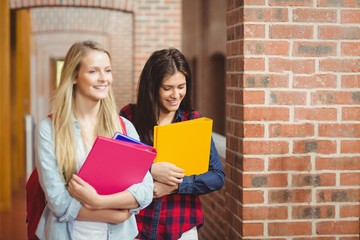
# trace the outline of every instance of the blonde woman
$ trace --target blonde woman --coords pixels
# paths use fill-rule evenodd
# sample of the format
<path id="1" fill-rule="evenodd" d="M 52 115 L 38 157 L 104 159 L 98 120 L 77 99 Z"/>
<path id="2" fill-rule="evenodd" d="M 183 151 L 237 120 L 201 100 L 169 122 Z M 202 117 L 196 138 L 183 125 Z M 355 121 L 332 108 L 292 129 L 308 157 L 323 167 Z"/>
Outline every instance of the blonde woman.
<path id="1" fill-rule="evenodd" d="M 90 41 L 86 41 L 73 44 L 66 55 L 61 75 L 60 85 L 53 99 L 52 115 L 42 120 L 38 125 L 36 147 L 37 153 L 36 164 L 39 174 L 39 181 L 45 193 L 47 203 L 40 220 L 36 233 L 40 239 L 60 240 L 71 239 L 98 239 L 106 240 L 117 239 L 134 239 L 138 233 L 134 215 L 152 202 L 153 182 L 151 174 L 147 173 L 143 181 L 130 187 L 125 191 L 110 195 L 98 195 L 92 187 L 76 175 L 83 163 L 97 136 L 111 137 L 116 131 L 125 132 L 121 127 L 111 87 L 113 80 L 111 69 L 111 62 L 109 53 L 97 43 Z M 133 125 L 123 118 L 128 136 L 140 139 Z"/>

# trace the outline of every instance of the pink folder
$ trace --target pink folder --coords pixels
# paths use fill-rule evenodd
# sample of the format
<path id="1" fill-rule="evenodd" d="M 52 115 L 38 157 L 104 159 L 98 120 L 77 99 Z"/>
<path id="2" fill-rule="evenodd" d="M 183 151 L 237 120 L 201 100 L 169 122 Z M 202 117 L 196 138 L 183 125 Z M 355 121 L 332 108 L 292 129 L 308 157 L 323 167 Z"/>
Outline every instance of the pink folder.
<path id="1" fill-rule="evenodd" d="M 141 182 L 154 160 L 157 154 L 155 149 L 151 146 L 143 145 L 102 137 L 98 137 L 95 142 L 78 174 L 80 177 L 94 187 L 99 194 L 104 195 L 111 194 L 123 191 L 132 185 Z"/>

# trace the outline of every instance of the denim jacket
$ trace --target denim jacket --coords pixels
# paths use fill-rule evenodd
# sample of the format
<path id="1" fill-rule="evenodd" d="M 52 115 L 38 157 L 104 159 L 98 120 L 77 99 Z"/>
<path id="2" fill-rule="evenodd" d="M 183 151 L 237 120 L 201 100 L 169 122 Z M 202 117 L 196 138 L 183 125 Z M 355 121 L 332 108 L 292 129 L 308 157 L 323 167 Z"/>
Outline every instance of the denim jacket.
<path id="1" fill-rule="evenodd" d="M 72 197 L 67 190 L 65 185 L 59 173 L 54 148 L 51 118 L 46 118 L 40 122 L 37 129 L 36 142 L 36 166 L 38 170 L 40 183 L 45 193 L 47 204 L 40 219 L 36 233 L 41 240 L 49 239 L 50 240 L 61 240 L 72 239 L 73 224 L 81 208 L 81 203 Z M 117 239 L 134 239 L 138 233 L 134 214 L 136 214 L 151 203 L 153 195 L 153 180 L 151 174 L 148 172 L 141 183 L 133 185 L 126 190 L 131 192 L 139 204 L 138 208 L 129 210 L 133 214 L 129 219 L 122 223 L 118 224 L 114 224 L 108 223 L 108 240 Z M 140 139 L 132 123 L 123 118 L 128 136 L 138 139 Z M 74 119 L 75 134 L 77 145 L 82 146 L 80 126 L 79 122 Z M 78 159 L 85 159 L 86 155 L 84 149 L 80 147 L 78 149 Z M 76 167 L 79 169 L 81 164 Z"/>

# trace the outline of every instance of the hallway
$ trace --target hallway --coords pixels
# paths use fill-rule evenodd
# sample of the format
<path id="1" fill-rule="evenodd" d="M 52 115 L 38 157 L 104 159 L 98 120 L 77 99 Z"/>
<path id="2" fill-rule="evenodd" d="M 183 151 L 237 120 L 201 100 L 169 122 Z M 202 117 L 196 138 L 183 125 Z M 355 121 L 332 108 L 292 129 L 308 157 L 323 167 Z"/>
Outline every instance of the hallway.
<path id="1" fill-rule="evenodd" d="M 21 189 L 13 195 L 12 207 L 10 211 L 6 212 L 0 212 L 0 240 L 24 240 L 27 238 L 25 218 L 26 218 L 25 192 L 25 187 L 25 186 Z"/>

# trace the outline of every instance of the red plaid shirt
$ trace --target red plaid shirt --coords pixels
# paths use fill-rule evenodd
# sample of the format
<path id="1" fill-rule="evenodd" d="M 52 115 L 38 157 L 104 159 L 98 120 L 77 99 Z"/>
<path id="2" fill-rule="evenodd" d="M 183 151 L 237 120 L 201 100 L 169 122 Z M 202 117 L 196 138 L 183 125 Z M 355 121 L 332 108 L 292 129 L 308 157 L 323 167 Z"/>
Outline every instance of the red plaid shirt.
<path id="1" fill-rule="evenodd" d="M 139 231 L 138 239 L 157 239 L 176 240 L 180 238 L 182 234 L 196 226 L 199 228 L 203 223 L 204 219 L 199 195 L 211 192 L 221 188 L 224 183 L 224 174 L 219 156 L 218 155 L 215 146 L 212 141 L 210 156 L 209 172 L 202 175 L 185 177 L 179 187 L 178 193 L 168 195 L 154 199 L 150 205 L 141 211 L 136 216 L 137 223 Z M 193 111 L 190 115 L 180 110 L 178 110 L 175 117 L 175 122 L 183 121 L 201 117 L 197 111 Z M 122 108 L 120 114 L 132 122 L 135 108 L 135 105 L 131 104 Z"/>

